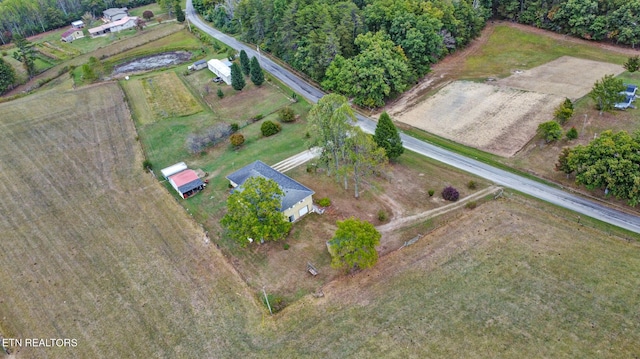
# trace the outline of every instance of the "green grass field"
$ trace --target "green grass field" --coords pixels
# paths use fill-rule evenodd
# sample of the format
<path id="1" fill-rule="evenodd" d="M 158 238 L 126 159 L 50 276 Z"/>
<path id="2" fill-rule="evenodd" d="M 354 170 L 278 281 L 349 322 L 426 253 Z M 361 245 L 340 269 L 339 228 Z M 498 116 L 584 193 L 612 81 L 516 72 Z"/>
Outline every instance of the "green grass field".
<path id="1" fill-rule="evenodd" d="M 138 80 L 141 84 L 144 91 L 146 103 L 149 105 L 154 118 L 180 117 L 190 115 L 202 111 L 202 108 L 187 89 L 181 82 L 174 72 L 166 72 L 159 75 Z"/>
<path id="2" fill-rule="evenodd" d="M 460 76 L 465 79 L 473 79 L 491 76 L 505 77 L 510 75 L 514 69 L 529 69 L 543 64 L 563 56 L 570 56 L 599 61 L 621 64 L 626 61 L 627 56 L 602 50 L 597 47 L 573 43 L 569 41 L 556 40 L 548 37 L 530 33 L 504 25 L 497 25 L 487 42 L 478 53 L 470 55 L 465 61 Z"/>

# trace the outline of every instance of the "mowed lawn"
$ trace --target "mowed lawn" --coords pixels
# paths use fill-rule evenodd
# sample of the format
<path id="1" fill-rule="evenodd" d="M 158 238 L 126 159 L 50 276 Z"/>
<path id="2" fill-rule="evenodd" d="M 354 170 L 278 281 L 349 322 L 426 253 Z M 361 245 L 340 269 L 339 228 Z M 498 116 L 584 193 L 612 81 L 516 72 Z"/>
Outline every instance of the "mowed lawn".
<path id="1" fill-rule="evenodd" d="M 260 315 L 252 295 L 212 244 L 206 243 L 204 233 L 156 180 L 141 170 L 142 157 L 131 118 L 118 85 L 112 83 L 85 87 L 78 91 L 45 92 L 0 105 L 0 146 L 1 156 L 0 189 L 5 198 L 0 202 L 0 232 L 2 236 L 0 259 L 0 334 L 5 338 L 75 338 L 79 344 L 74 348 L 8 348 L 22 358 L 181 358 L 203 358 L 245 356 L 251 345 L 245 328 L 258 322 Z"/>

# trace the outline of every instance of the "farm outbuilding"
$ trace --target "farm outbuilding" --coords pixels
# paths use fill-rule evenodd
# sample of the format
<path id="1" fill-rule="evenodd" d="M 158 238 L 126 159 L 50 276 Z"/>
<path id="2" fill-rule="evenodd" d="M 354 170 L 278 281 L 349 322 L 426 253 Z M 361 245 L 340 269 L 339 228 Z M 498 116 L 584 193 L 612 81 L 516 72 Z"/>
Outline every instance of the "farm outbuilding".
<path id="1" fill-rule="evenodd" d="M 222 79 L 227 85 L 231 85 L 231 71 L 230 67 L 231 63 L 227 61 L 223 62 L 217 59 L 212 59 L 207 62 L 208 69 Z"/>
<path id="2" fill-rule="evenodd" d="M 72 21 L 71 25 L 73 28 L 80 29 L 84 27 L 85 25 L 83 21 L 82 20 Z"/>
<path id="3" fill-rule="evenodd" d="M 200 70 L 208 67 L 207 61 L 205 60 L 200 60 L 195 62 L 187 68 L 190 69 L 188 70 L 195 71 Z"/>
<path id="4" fill-rule="evenodd" d="M 200 191 L 204 188 L 205 184 L 198 176 L 196 172 L 190 169 L 187 169 L 172 175 L 168 177 L 169 182 L 172 186 L 180 195 L 184 200 Z"/>
<path id="5" fill-rule="evenodd" d="M 294 222 L 313 210 L 313 197 L 314 191 L 258 160 L 250 164 L 231 174 L 226 177 L 229 180 L 232 187 L 241 187 L 244 182 L 249 178 L 258 176 L 274 180 L 280 187 L 284 193 L 284 195 L 281 200 L 281 207 L 279 210 L 290 222 Z"/>
<path id="6" fill-rule="evenodd" d="M 103 11 L 103 19 L 106 21 L 112 22 L 117 21 L 124 18 L 128 16 L 128 8 L 124 7 L 122 8 L 110 8 Z"/>
<path id="7" fill-rule="evenodd" d="M 88 30 L 92 37 L 103 35 L 108 33 L 112 33 L 117 32 L 135 27 L 138 19 L 137 17 L 129 17 L 127 16 L 116 21 L 107 23 L 102 25 L 98 27 L 92 28 Z"/>
<path id="8" fill-rule="evenodd" d="M 166 179 L 172 175 L 182 171 L 188 169 L 188 168 L 185 162 L 180 162 L 168 167 L 161 170 L 162 176 Z"/>
<path id="9" fill-rule="evenodd" d="M 61 36 L 61 41 L 67 42 L 69 43 L 77 39 L 85 37 L 84 36 L 84 34 L 82 30 L 78 28 L 71 28 L 63 33 Z"/>

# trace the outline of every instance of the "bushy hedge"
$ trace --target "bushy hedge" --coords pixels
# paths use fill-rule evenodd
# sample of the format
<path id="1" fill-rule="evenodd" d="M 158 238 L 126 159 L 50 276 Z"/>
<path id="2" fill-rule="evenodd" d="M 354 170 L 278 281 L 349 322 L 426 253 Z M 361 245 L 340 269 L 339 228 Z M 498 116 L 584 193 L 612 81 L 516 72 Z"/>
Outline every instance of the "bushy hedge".
<path id="1" fill-rule="evenodd" d="M 230 140 L 231 144 L 235 147 L 239 147 L 240 146 L 244 143 L 245 139 L 243 135 L 239 133 L 235 133 L 230 136 Z"/>

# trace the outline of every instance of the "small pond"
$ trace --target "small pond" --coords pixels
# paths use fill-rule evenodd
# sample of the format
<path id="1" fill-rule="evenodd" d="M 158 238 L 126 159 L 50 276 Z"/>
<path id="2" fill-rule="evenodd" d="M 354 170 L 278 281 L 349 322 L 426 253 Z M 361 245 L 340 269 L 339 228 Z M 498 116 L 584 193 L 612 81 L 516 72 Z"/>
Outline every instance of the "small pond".
<path id="1" fill-rule="evenodd" d="M 189 61 L 191 57 L 191 53 L 183 51 L 177 51 L 173 52 L 168 52 L 134 59 L 114 67 L 113 75 L 141 71 L 145 71 L 152 70 L 168 66 L 172 66 Z"/>

